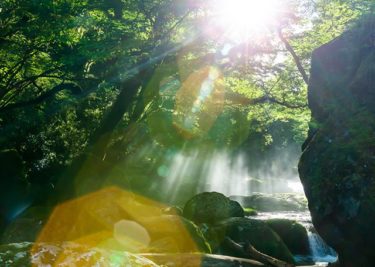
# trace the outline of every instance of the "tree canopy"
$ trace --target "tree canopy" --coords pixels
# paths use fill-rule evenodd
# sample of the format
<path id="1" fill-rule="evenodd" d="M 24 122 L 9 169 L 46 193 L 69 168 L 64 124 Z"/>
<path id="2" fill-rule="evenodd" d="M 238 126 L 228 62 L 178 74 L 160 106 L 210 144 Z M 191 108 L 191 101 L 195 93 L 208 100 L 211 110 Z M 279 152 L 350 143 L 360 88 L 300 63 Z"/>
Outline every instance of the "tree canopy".
<path id="1" fill-rule="evenodd" d="M 126 0 L 90 1 L 64 0 L 55 1 L 5 0 L 0 3 L 0 149 L 16 149 L 24 164 L 24 179 L 29 183 L 53 188 L 61 181 L 61 172 L 76 177 L 86 164 L 91 171 L 88 177 L 108 175 L 121 162 L 136 173 L 143 171 L 142 175 L 151 177 L 157 174 L 158 165 L 170 150 L 200 145 L 241 150 L 258 155 L 289 145 L 299 147 L 306 136 L 309 113 L 307 106 L 307 92 L 308 72 L 312 50 L 336 37 L 366 13 L 373 12 L 374 6 L 372 0 L 284 0 L 272 23 L 257 26 L 260 34 L 251 33 L 238 39 L 232 38 L 228 30 L 229 24 L 223 25 L 217 22 L 219 1 L 165 0 L 130 1 Z M 148 152 L 152 148 L 153 156 Z"/>

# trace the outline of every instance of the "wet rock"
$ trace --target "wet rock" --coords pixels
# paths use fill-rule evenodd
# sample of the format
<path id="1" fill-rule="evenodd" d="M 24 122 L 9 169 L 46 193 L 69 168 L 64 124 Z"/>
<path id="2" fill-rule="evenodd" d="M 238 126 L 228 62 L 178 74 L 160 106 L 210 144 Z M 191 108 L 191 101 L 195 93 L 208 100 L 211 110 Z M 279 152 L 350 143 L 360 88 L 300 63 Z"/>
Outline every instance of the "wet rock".
<path id="1" fill-rule="evenodd" d="M 232 217 L 244 217 L 244 212 L 240 204 L 232 200 L 220 193 L 214 192 L 204 192 L 193 197 L 186 203 L 183 212 L 184 217 L 189 219 L 196 223 L 207 223 L 212 224 L 219 221 Z"/>
<path id="2" fill-rule="evenodd" d="M 269 226 L 278 234 L 293 254 L 304 255 L 308 255 L 310 252 L 307 229 L 299 223 L 293 220 L 285 219 L 270 219 L 266 221 Z"/>
<path id="3" fill-rule="evenodd" d="M 371 15 L 361 19 L 357 25 L 336 39 L 314 51 L 312 59 L 311 73 L 308 91 L 309 95 L 309 105 L 312 115 L 308 137 L 303 146 L 303 152 L 299 165 L 299 172 L 309 204 L 313 223 L 321 237 L 338 252 L 340 266 L 356 266 L 367 267 L 374 266 L 375 258 L 373 251 L 375 244 L 375 181 L 374 177 L 375 169 L 375 89 L 374 85 L 375 69 L 375 16 Z"/>
<path id="4" fill-rule="evenodd" d="M 211 241 L 211 245 L 214 253 L 237 257 L 246 257 L 246 255 L 241 255 L 238 251 L 234 251 L 232 248 L 228 247 L 224 241 L 227 236 L 238 244 L 251 244 L 256 249 L 261 252 L 281 260 L 292 263 L 294 262 L 293 256 L 279 235 L 270 228 L 266 222 L 259 220 L 244 218 L 240 218 L 230 218 L 222 221 L 214 225 L 208 232 L 207 239 Z"/>

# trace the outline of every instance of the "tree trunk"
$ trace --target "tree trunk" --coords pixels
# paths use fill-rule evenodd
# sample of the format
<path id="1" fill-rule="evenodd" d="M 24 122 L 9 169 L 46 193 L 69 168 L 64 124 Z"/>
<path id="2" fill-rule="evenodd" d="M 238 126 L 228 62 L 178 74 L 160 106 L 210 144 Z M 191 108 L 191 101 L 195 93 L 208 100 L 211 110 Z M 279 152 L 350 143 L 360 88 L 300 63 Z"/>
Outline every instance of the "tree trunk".
<path id="1" fill-rule="evenodd" d="M 235 242 L 231 239 L 226 237 L 225 241 L 227 245 L 233 249 L 250 257 L 265 264 L 268 264 L 275 267 L 295 267 L 295 265 L 279 260 L 268 255 L 262 253 L 258 251 L 250 244 L 246 244 L 246 249 L 239 244 Z"/>

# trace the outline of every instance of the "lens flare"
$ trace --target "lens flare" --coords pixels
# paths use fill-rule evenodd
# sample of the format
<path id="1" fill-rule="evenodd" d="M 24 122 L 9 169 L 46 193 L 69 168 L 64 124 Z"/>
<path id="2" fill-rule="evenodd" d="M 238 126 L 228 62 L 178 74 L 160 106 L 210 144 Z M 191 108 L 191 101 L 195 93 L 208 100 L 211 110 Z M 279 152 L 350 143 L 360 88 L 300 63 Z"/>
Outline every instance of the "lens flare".
<path id="1" fill-rule="evenodd" d="M 225 29 L 225 37 L 237 42 L 243 42 L 260 35 L 266 31 L 268 27 L 276 23 L 278 19 L 278 14 L 281 7 L 280 1 L 274 0 L 234 0 L 230 1 L 226 0 L 222 0 L 218 1 L 214 1 L 213 9 L 215 14 L 216 22 L 220 28 Z"/>
<path id="2" fill-rule="evenodd" d="M 209 249 L 196 242 L 191 230 L 195 228 L 187 223 L 183 218 L 172 213 L 167 214 L 163 212 L 168 206 L 134 193 L 115 187 L 109 187 L 61 204 L 55 208 L 30 251 L 32 258 L 39 260 L 33 262 L 32 266 L 94 266 L 103 251 L 126 251 L 134 253 L 167 253 L 200 252 Z M 126 262 L 128 258 L 117 254 L 110 258 L 120 265 L 104 265 L 107 266 L 128 266 Z M 79 260 L 84 257 L 91 259 L 89 263 L 66 264 L 71 259 Z M 40 244 L 51 244 L 50 248 L 57 246 L 52 253 L 45 253 Z M 154 266 L 152 265 L 140 265 L 144 266 Z"/>
<path id="3" fill-rule="evenodd" d="M 211 66 L 207 66 L 191 74 L 182 85 L 176 95 L 176 100 L 174 112 L 174 125 L 184 137 L 191 138 L 200 135 L 209 131 L 223 109 L 224 99 L 224 85 L 223 85 L 219 70 Z"/>

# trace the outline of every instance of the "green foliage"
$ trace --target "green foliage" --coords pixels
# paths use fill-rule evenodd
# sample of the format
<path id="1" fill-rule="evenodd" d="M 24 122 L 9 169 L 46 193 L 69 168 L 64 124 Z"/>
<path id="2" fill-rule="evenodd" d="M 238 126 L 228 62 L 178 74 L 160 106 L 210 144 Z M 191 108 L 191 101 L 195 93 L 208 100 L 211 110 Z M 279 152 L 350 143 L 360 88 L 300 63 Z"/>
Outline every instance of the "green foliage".
<path id="1" fill-rule="evenodd" d="M 307 87 L 294 58 L 278 34 L 280 30 L 297 55 L 302 67 L 307 71 L 312 50 L 338 35 L 348 27 L 352 21 L 372 9 L 372 1 L 349 0 L 345 1 L 291 1 L 290 10 L 283 15 L 278 28 L 270 28 L 262 41 L 255 40 L 249 45 L 231 44 L 227 54 L 221 53 L 226 46 L 222 41 L 204 34 L 202 21 L 210 18 L 209 6 L 201 2 L 156 0 L 144 1 L 113 0 L 109 1 L 79 1 L 75 0 L 53 1 L 3 0 L 0 5 L 0 149 L 13 148 L 19 152 L 26 166 L 27 178 L 31 181 L 54 182 L 58 173 L 69 165 L 91 146 L 94 133 L 105 124 L 105 120 L 124 90 L 128 90 L 128 82 L 140 75 L 141 85 L 137 88 L 135 97 L 127 95 L 130 106 L 123 114 L 117 114 L 122 118 L 107 134 L 112 135 L 107 152 L 107 158 L 115 161 L 129 157 L 145 146 L 151 145 L 163 151 L 188 145 L 211 144 L 218 147 L 236 148 L 246 143 L 257 143 L 258 151 L 273 146 L 277 148 L 301 144 L 305 137 L 310 114 L 307 108 Z M 220 107 L 201 107 L 199 119 L 191 120 L 192 132 L 180 128 L 175 117 L 183 115 L 177 106 L 180 89 L 189 78 L 208 66 L 217 68 L 221 82 L 223 98 L 219 97 Z M 158 159 L 145 159 L 145 161 L 157 165 Z"/>

